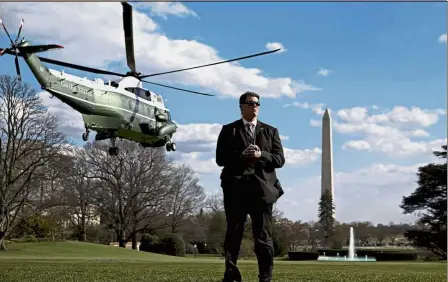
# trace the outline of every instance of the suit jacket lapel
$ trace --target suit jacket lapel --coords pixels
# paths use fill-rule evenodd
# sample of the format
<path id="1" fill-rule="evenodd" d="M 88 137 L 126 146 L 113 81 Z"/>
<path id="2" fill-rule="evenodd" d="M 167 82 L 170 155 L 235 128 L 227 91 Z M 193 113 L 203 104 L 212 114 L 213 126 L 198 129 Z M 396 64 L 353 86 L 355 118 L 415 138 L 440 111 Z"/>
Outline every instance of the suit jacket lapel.
<path id="1" fill-rule="evenodd" d="M 255 130 L 255 143 L 261 150 L 261 141 L 263 133 L 264 127 L 262 122 L 260 121 L 258 121 Z"/>
<path id="2" fill-rule="evenodd" d="M 241 118 L 238 124 L 238 131 L 242 139 L 244 144 L 245 144 L 245 148 L 246 147 L 248 146 L 248 142 L 246 136 L 245 130 L 244 123 L 242 119 Z"/>

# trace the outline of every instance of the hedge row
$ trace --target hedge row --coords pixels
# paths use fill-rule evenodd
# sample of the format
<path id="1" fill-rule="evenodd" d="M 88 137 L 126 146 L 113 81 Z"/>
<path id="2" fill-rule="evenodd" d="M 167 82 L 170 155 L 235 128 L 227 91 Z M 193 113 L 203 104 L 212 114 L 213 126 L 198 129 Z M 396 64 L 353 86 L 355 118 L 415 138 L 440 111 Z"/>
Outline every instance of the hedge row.
<path id="1" fill-rule="evenodd" d="M 288 254 L 289 260 L 317 260 L 319 256 L 319 253 L 317 252 L 296 251 L 288 251 Z"/>
<path id="2" fill-rule="evenodd" d="M 369 257 L 374 257 L 378 261 L 408 261 L 417 260 L 418 256 L 417 252 L 413 251 L 391 250 L 392 251 L 376 250 L 356 250 L 357 257 L 365 257 L 366 255 Z M 348 250 L 320 250 L 313 252 L 309 252 L 289 251 L 288 256 L 290 260 L 316 260 L 321 255 L 332 256 L 336 256 L 339 254 L 340 257 L 348 256 Z"/>
<path id="3" fill-rule="evenodd" d="M 146 234 L 142 237 L 140 246 L 139 250 L 142 251 L 157 253 L 169 255 L 174 256 L 185 256 L 186 251 L 186 247 L 183 238 L 176 234 L 171 233 L 164 236 L 160 238 L 155 235 Z"/>
<path id="4" fill-rule="evenodd" d="M 417 260 L 418 256 L 417 252 L 413 250 L 397 250 L 389 249 L 391 250 L 371 249 L 357 249 L 355 254 L 359 257 L 365 257 L 366 255 L 369 257 L 375 257 L 377 261 L 404 261 Z M 336 250 L 338 249 L 328 250 L 322 249 L 318 251 L 319 255 L 323 255 L 332 256 L 337 256 L 338 252 L 340 256 L 348 256 L 348 249 L 342 249 Z"/>

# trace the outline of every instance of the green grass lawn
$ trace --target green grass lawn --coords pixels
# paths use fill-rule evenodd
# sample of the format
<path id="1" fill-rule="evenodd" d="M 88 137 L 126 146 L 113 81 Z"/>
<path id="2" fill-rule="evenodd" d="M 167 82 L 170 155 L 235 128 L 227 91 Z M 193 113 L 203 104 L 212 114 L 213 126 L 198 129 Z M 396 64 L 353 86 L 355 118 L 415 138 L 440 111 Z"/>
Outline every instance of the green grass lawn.
<path id="1" fill-rule="evenodd" d="M 8 245 L 9 251 L 0 253 L 0 281 L 4 282 L 17 281 L 37 281 L 41 282 L 72 281 L 86 282 L 91 281 L 146 281 L 151 282 L 164 281 L 185 282 L 183 281 L 212 282 L 217 282 L 221 279 L 224 267 L 222 258 L 200 257 L 196 258 L 192 257 L 182 258 L 142 252 L 94 244 L 75 242 L 62 242 L 58 243 L 17 243 Z M 274 281 L 278 282 L 301 281 L 331 281 L 395 282 L 412 282 L 416 281 L 427 282 L 446 281 L 446 263 L 395 262 L 387 263 L 352 263 L 296 262 L 284 260 L 275 260 Z M 257 281 L 257 265 L 255 260 L 241 260 L 239 264 L 243 277 L 243 281 Z"/>

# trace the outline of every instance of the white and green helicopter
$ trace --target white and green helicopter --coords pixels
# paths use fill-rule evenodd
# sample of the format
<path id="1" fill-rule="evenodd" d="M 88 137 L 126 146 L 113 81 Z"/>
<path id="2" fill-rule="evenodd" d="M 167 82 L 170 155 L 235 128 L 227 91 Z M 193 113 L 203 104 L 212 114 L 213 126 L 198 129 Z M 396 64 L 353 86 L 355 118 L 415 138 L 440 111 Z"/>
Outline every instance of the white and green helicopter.
<path id="1" fill-rule="evenodd" d="M 166 72 L 144 75 L 136 71 L 134 54 L 132 16 L 132 6 L 122 1 L 123 11 L 123 17 L 127 63 L 130 71 L 124 74 L 82 66 L 37 56 L 35 53 L 62 48 L 60 45 L 32 45 L 29 41 L 19 40 L 23 25 L 22 21 L 15 41 L 14 42 L 0 18 L 0 22 L 9 39 L 11 44 L 10 48 L 0 49 L 0 56 L 7 54 L 15 56 L 15 62 L 18 78 L 21 79 L 18 58 L 22 56 L 43 89 L 47 91 L 75 110 L 82 114 L 86 132 L 82 134 L 83 141 L 87 141 L 91 130 L 96 132 L 95 140 L 111 140 L 112 146 L 109 150 L 109 155 L 117 155 L 116 138 L 121 138 L 137 142 L 144 147 L 159 147 L 166 146 L 166 151 L 176 151 L 176 146 L 172 138 L 177 129 L 177 125 L 173 121 L 169 110 L 164 104 L 163 97 L 142 87 L 142 82 L 196 94 L 214 96 L 210 94 L 183 89 L 143 80 L 143 78 L 188 70 L 230 62 L 267 54 L 279 51 L 280 49 L 264 52 L 215 63 Z M 99 78 L 91 80 L 48 68 L 42 62 L 63 66 L 98 74 L 120 76 L 122 80 L 106 82 Z"/>

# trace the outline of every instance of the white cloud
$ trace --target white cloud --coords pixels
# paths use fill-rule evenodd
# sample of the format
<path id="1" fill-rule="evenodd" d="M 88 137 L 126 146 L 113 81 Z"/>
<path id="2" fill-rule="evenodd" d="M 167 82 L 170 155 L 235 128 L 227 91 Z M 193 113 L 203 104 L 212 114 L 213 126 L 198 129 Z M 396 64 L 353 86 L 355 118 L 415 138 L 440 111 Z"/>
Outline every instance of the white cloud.
<path id="1" fill-rule="evenodd" d="M 222 168 L 216 164 L 216 160 L 213 156 L 212 158 L 208 157 L 209 154 L 206 154 L 198 152 L 182 153 L 183 152 L 177 153 L 178 152 L 171 154 L 171 155 L 177 163 L 181 163 L 189 165 L 195 173 L 200 174 L 215 174 L 220 172 Z"/>
<path id="2" fill-rule="evenodd" d="M 212 142 L 216 141 L 220 132 L 222 128 L 222 124 L 213 123 L 215 124 L 198 123 L 193 124 L 180 125 L 176 134 L 176 138 L 184 142 L 190 141 L 195 142 L 199 141 Z"/>
<path id="3" fill-rule="evenodd" d="M 297 150 L 286 148 L 284 148 L 284 153 L 286 161 L 286 165 L 301 165 L 308 164 L 314 162 L 318 160 L 321 153 L 321 150 L 318 148 L 301 150 Z"/>
<path id="4" fill-rule="evenodd" d="M 422 129 L 417 129 L 415 130 L 411 130 L 407 132 L 408 135 L 414 137 L 426 137 L 430 136 L 428 132 Z"/>
<path id="5" fill-rule="evenodd" d="M 376 164 L 350 172 L 339 172 L 335 173 L 334 181 L 336 214 L 336 220 L 345 222 L 369 220 L 375 223 L 402 222 L 412 222 L 416 219 L 411 215 L 403 215 L 399 206 L 404 195 L 408 195 L 413 192 L 416 186 L 416 173 L 419 165 L 403 166 L 392 164 Z M 279 200 L 279 207 L 289 219 L 299 219 L 304 221 L 313 220 L 317 220 L 318 203 L 320 196 L 320 176 L 306 179 L 299 179 L 293 184 L 287 186 L 285 196 Z"/>
<path id="6" fill-rule="evenodd" d="M 314 127 L 321 127 L 322 125 L 322 121 L 313 119 L 310 120 L 310 125 Z"/>
<path id="7" fill-rule="evenodd" d="M 315 113 L 319 115 L 321 115 L 323 114 L 325 110 L 323 108 L 324 104 L 320 103 L 321 104 L 310 104 L 307 102 L 292 102 L 294 103 L 282 105 L 284 106 L 283 107 L 287 108 L 292 106 L 305 109 L 310 109 Z"/>
<path id="8" fill-rule="evenodd" d="M 280 48 L 282 49 L 277 52 L 278 53 L 282 53 L 287 51 L 287 49 L 283 46 L 284 45 L 278 42 L 268 42 L 267 44 L 266 42 L 265 48 L 271 51 L 272 50 L 278 49 Z"/>
<path id="9" fill-rule="evenodd" d="M 335 116 L 332 116 L 332 125 L 335 132 L 364 138 L 360 139 L 346 141 L 343 145 L 343 149 L 375 151 L 384 153 L 390 156 L 406 156 L 418 154 L 425 154 L 434 150 L 439 149 L 441 145 L 446 144 L 446 138 L 434 138 L 431 140 L 412 140 L 416 138 L 430 137 L 429 133 L 424 129 L 437 123 L 441 115 L 446 115 L 446 111 L 442 109 L 422 109 L 418 107 L 413 107 L 395 106 L 391 110 L 378 113 L 369 114 L 369 109 L 372 108 L 379 111 L 379 107 L 356 107 L 341 109 L 337 111 Z M 312 109 L 315 113 L 321 116 L 323 112 L 321 104 L 311 105 L 305 102 L 302 103 L 296 102 L 292 104 L 285 105 L 285 107 L 294 106 L 302 108 Z M 310 119 L 310 125 L 317 127 L 321 126 L 321 121 Z"/>
<path id="10" fill-rule="evenodd" d="M 167 18 L 167 15 L 172 15 L 180 17 L 192 16 L 197 17 L 199 16 L 193 11 L 181 3 L 165 2 L 139 2 L 137 3 L 132 3 L 133 7 L 140 10 L 144 10 L 145 8 L 149 8 L 151 15 L 159 16 L 165 19 Z"/>
<path id="11" fill-rule="evenodd" d="M 445 43 L 446 45 L 447 41 L 447 34 L 445 34 L 447 33 L 443 34 L 438 37 L 438 41 L 441 43 Z"/>
<path id="12" fill-rule="evenodd" d="M 439 120 L 439 116 L 447 113 L 443 110 L 424 110 L 415 107 L 411 108 L 407 108 L 402 106 L 396 106 L 389 112 L 382 114 L 374 114 L 369 116 L 366 108 L 355 107 L 350 109 L 343 109 L 337 112 L 342 121 L 337 121 L 332 124 L 338 133 L 363 135 L 365 140 L 353 140 L 346 142 L 343 146 L 344 149 L 367 150 L 379 151 L 389 155 L 404 156 L 418 154 L 424 154 L 440 148 L 441 144 L 446 144 L 446 139 L 436 139 L 428 141 L 417 141 L 410 139 L 413 137 L 427 137 L 430 135 L 423 129 L 417 127 L 428 127 L 435 124 Z"/>
<path id="13" fill-rule="evenodd" d="M 80 3 L 18 3 L 11 2 L 2 4 L 3 18 L 8 26 L 17 26 L 21 18 L 25 19 L 26 24 L 22 34 L 35 43 L 53 43 L 64 45 L 64 49 L 42 54 L 57 59 L 95 67 L 106 68 L 111 63 L 118 63 L 127 70 L 125 58 L 124 36 L 122 22 L 122 6 L 118 3 L 102 3 L 98 2 Z M 157 77 L 156 81 L 168 84 L 173 81 L 186 87 L 200 87 L 206 89 L 202 91 L 214 92 L 219 95 L 236 98 L 247 89 L 251 89 L 266 98 L 277 98 L 283 96 L 294 98 L 299 93 L 306 91 L 316 91 L 320 89 L 301 80 L 294 80 L 289 77 L 265 77 L 260 69 L 243 67 L 239 62 L 225 64 Z M 143 74 L 166 71 L 225 60 L 220 57 L 217 49 L 194 40 L 184 39 L 172 39 L 161 33 L 158 24 L 148 16 L 134 9 L 134 46 L 137 70 Z M 253 60 L 263 60 L 259 58 Z"/>
<path id="14" fill-rule="evenodd" d="M 48 112 L 55 115 L 59 118 L 59 130 L 63 133 L 69 138 L 80 139 L 83 132 L 85 132 L 83 119 L 81 114 L 62 102 L 56 97 L 51 98 L 51 94 L 45 91 L 42 91 L 37 94 L 42 100 L 43 104 L 48 108 Z"/>
<path id="15" fill-rule="evenodd" d="M 286 136 L 280 135 L 280 139 L 283 140 L 289 140 L 289 136 Z"/>
<path id="16" fill-rule="evenodd" d="M 334 72 L 324 68 L 320 68 L 317 73 L 320 76 L 326 77 L 332 73 Z"/>
<path id="17" fill-rule="evenodd" d="M 362 107 L 354 107 L 350 109 L 342 109 L 337 112 L 338 117 L 343 120 L 351 122 L 356 123 L 363 121 L 367 116 L 367 109 Z"/>
<path id="18" fill-rule="evenodd" d="M 368 142 L 364 140 L 352 140 L 347 142 L 343 145 L 343 149 L 347 149 L 364 150 L 369 150 L 370 148 L 370 146 Z"/>
<path id="19" fill-rule="evenodd" d="M 384 124 L 393 124 L 397 126 L 402 126 L 406 125 L 427 127 L 433 125 L 438 122 L 440 115 L 445 115 L 446 111 L 442 109 L 431 110 L 423 109 L 423 110 L 417 107 L 408 108 L 403 106 L 395 106 L 391 111 L 385 114 L 379 114 L 373 115 L 369 117 L 369 121 Z"/>

